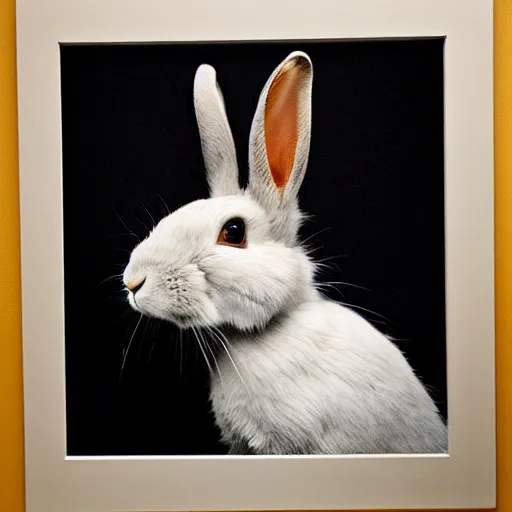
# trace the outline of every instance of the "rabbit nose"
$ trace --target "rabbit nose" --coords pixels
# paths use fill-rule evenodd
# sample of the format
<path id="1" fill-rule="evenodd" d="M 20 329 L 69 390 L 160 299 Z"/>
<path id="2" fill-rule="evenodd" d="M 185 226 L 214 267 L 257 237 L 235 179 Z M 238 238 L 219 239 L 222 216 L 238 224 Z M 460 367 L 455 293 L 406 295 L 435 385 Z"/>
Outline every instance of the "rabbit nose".
<path id="1" fill-rule="evenodd" d="M 129 290 L 134 294 L 141 289 L 144 284 L 146 280 L 146 278 L 144 278 L 140 280 L 135 282 L 127 282 L 125 287 Z"/>

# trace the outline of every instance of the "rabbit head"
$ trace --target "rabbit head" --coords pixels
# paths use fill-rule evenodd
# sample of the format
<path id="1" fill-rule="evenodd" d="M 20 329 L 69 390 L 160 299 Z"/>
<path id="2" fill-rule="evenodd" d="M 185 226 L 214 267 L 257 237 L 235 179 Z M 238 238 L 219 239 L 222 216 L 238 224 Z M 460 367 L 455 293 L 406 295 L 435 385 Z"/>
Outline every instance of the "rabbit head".
<path id="1" fill-rule="evenodd" d="M 161 220 L 145 240 L 134 249 L 124 273 L 124 281 L 131 306 L 143 314 L 169 321 L 181 327 L 229 325 L 241 330 L 262 328 L 275 316 L 290 310 L 314 292 L 313 283 L 314 267 L 297 240 L 301 219 L 297 196 L 306 169 L 309 151 L 311 120 L 312 66 L 309 56 L 301 52 L 293 52 L 275 69 L 262 90 L 250 131 L 249 181 L 247 187 L 240 188 L 235 146 L 214 68 L 203 63 L 197 70 L 194 82 L 194 103 L 210 196 L 185 205 Z"/>

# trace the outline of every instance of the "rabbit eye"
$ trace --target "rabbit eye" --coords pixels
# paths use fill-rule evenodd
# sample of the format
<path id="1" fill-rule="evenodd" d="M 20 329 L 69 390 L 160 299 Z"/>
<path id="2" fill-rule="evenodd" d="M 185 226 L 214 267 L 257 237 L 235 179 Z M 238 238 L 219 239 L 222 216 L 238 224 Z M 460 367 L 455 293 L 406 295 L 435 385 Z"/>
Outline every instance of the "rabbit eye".
<path id="1" fill-rule="evenodd" d="M 239 218 L 234 218 L 226 222 L 222 228 L 217 241 L 218 244 L 241 248 L 245 248 L 247 245 L 245 224 L 243 220 Z"/>

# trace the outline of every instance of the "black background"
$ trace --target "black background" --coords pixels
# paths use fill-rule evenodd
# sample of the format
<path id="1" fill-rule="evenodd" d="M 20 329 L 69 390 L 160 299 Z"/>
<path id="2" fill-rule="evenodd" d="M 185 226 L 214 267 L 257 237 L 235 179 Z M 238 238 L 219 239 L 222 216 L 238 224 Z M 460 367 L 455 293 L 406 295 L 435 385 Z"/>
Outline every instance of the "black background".
<path id="1" fill-rule="evenodd" d="M 301 49 L 311 56 L 314 68 L 312 137 L 309 166 L 300 196 L 301 208 L 314 216 L 301 231 L 317 249 L 314 257 L 334 266 L 321 277 L 324 282 L 342 281 L 354 285 L 336 285 L 326 291 L 331 297 L 354 305 L 369 321 L 394 338 L 446 416 L 446 378 L 444 292 L 443 39 L 422 40 L 138 45 L 77 45 L 61 47 L 62 82 L 67 416 L 68 455 L 225 454 L 210 412 L 206 366 L 192 337 L 184 332 L 181 357 L 177 332 L 171 325 L 144 319 L 137 330 L 121 374 L 122 358 L 138 319 L 125 300 L 119 276 L 138 237 L 146 236 L 148 227 L 167 213 L 165 203 L 171 210 L 208 194 L 193 109 L 192 85 L 197 66 L 205 61 L 216 67 L 237 147 L 243 183 L 246 178 L 249 129 L 260 92 L 271 72 L 290 51 Z"/>

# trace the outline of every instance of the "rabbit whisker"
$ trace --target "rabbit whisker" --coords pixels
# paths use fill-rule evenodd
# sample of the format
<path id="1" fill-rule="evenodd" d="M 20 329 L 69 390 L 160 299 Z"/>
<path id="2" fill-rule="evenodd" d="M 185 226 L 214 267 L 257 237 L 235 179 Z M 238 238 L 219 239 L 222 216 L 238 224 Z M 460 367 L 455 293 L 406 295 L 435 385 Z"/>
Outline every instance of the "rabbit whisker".
<path id="1" fill-rule="evenodd" d="M 153 224 L 153 227 L 155 227 L 157 223 L 156 223 L 154 218 L 148 209 L 145 205 L 141 203 L 143 207 L 149 216 Z"/>
<path id="2" fill-rule="evenodd" d="M 319 263 L 313 262 L 313 263 L 315 267 L 316 268 L 320 270 L 326 269 L 332 271 L 337 270 L 339 269 L 336 269 L 332 266 L 328 264 L 323 263 Z"/>
<path id="3" fill-rule="evenodd" d="M 216 337 L 223 347 L 234 368 L 246 390 L 249 391 L 248 387 L 241 375 L 228 349 L 229 342 L 222 332 L 218 329 L 212 326 L 211 330 L 212 334 Z"/>
<path id="4" fill-rule="evenodd" d="M 148 365 L 152 364 L 151 363 L 153 353 L 156 343 L 156 337 L 152 343 L 149 354 L 148 359 Z"/>
<path id="5" fill-rule="evenodd" d="M 347 254 L 337 254 L 339 255 L 335 255 L 328 257 L 322 259 L 317 261 L 316 264 L 320 263 L 324 263 L 330 261 L 340 258 L 347 258 L 350 256 Z"/>
<path id="6" fill-rule="evenodd" d="M 152 361 L 153 352 L 155 347 L 157 343 L 159 330 L 161 326 L 163 320 L 159 319 L 151 322 L 152 329 L 152 333 L 154 340 L 151 347 L 148 360 L 148 365 L 150 365 Z"/>
<path id="7" fill-rule="evenodd" d="M 353 308 L 358 309 L 377 316 L 386 321 L 386 322 L 390 322 L 390 320 L 386 317 L 376 312 L 366 308 L 352 304 L 341 302 L 338 303 L 349 308 Z"/>
<path id="8" fill-rule="evenodd" d="M 162 202 L 165 207 L 166 210 L 168 215 L 172 214 L 167 204 L 160 194 L 156 194 Z"/>
<path id="9" fill-rule="evenodd" d="M 122 219 L 118 213 L 116 212 L 114 208 L 112 208 L 112 209 L 114 213 L 127 231 L 128 231 L 128 234 L 134 236 L 140 243 L 140 237 L 133 232 L 133 231 L 128 228 L 126 224 Z"/>
<path id="10" fill-rule="evenodd" d="M 322 292 L 326 292 L 329 290 L 333 290 L 338 293 L 340 297 L 344 298 L 344 296 L 341 291 L 335 286 L 331 284 L 325 283 L 315 283 L 314 287 L 318 290 Z"/>
<path id="11" fill-rule="evenodd" d="M 138 361 L 140 361 L 141 354 L 143 346 L 144 346 L 144 341 L 147 333 L 149 322 L 150 324 L 150 318 L 146 316 L 146 320 L 144 330 L 142 334 L 142 337 L 139 345 L 138 354 L 137 359 L 138 357 Z"/>
<path id="12" fill-rule="evenodd" d="M 202 333 L 201 329 L 198 329 L 202 336 L 204 336 L 203 340 L 206 347 L 209 351 L 213 359 L 215 366 L 216 366 L 218 375 L 221 382 L 221 385 L 224 386 L 224 383 L 218 362 L 214 352 L 209 343 L 205 333 Z"/>
<path id="13" fill-rule="evenodd" d="M 351 283 L 338 281 L 326 281 L 319 284 L 338 285 L 342 285 L 352 287 L 363 290 L 371 292 L 371 290 L 367 288 Z"/>
<path id="14" fill-rule="evenodd" d="M 343 273 L 342 272 L 338 264 L 336 263 L 323 263 L 312 261 L 314 262 L 312 262 L 315 268 L 315 273 L 319 273 L 324 270 L 330 271 L 331 272 L 335 272 L 339 274 Z"/>
<path id="15" fill-rule="evenodd" d="M 312 255 L 318 251 L 319 251 L 325 248 L 325 246 L 323 245 L 316 246 L 310 245 L 309 246 L 307 245 L 301 244 L 301 246 L 305 254 L 308 256 Z"/>
<path id="16" fill-rule="evenodd" d="M 138 221 L 144 228 L 144 229 L 147 233 L 151 232 L 151 229 L 143 222 L 142 221 L 138 216 L 135 216 L 135 217 Z"/>
<path id="17" fill-rule="evenodd" d="M 111 280 L 116 279 L 121 279 L 123 275 L 122 273 L 120 274 L 116 274 L 108 277 L 100 281 L 99 284 L 103 284 Z"/>
<path id="18" fill-rule="evenodd" d="M 139 326 L 143 318 L 143 314 L 140 314 L 140 316 L 132 334 L 126 349 L 123 355 L 123 359 L 120 372 L 120 377 L 121 379 L 123 373 L 128 354 L 131 346 L 134 339 Z"/>
<path id="19" fill-rule="evenodd" d="M 192 330 L 195 336 L 200 349 L 203 355 L 209 370 L 210 374 L 212 374 L 213 370 L 211 366 L 208 358 L 201 342 L 201 340 L 199 337 L 198 331 L 193 327 L 192 326 Z"/>
<path id="20" fill-rule="evenodd" d="M 313 238 L 319 235 L 332 229 L 331 227 L 328 227 L 321 229 L 309 236 L 304 240 L 302 242 L 303 245 L 307 245 L 307 242 Z"/>

